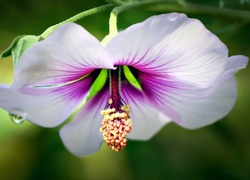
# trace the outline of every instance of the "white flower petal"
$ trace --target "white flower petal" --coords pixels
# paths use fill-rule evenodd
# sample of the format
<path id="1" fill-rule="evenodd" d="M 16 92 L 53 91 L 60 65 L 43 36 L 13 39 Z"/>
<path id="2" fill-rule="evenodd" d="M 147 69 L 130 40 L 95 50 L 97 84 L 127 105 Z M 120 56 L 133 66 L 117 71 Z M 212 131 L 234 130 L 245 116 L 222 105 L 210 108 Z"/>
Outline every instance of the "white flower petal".
<path id="1" fill-rule="evenodd" d="M 182 126 L 192 129 L 201 127 L 207 125 L 211 124 L 227 115 L 230 112 L 234 105 L 237 97 L 237 84 L 235 78 L 231 77 L 221 81 L 219 85 L 213 90 L 211 94 L 205 97 L 201 97 L 193 98 L 195 97 L 172 96 L 176 100 L 171 101 L 174 109 L 179 112 L 181 118 L 175 122 Z M 193 93 L 198 93 L 197 91 Z"/>
<path id="2" fill-rule="evenodd" d="M 239 70 L 245 68 L 248 62 L 248 57 L 241 55 L 237 55 L 229 57 L 227 65 L 225 69 L 225 70 L 224 74 L 231 75 L 232 75 L 238 71 Z"/>
<path id="3" fill-rule="evenodd" d="M 233 77 L 234 73 L 246 66 L 248 58 L 244 56 L 233 56 L 228 59 L 226 67 L 224 71 L 214 84 L 210 87 L 205 89 L 201 89 L 196 87 L 190 86 L 180 86 L 181 83 L 168 81 L 163 77 L 154 76 L 150 76 L 146 74 L 142 74 L 140 78 L 141 80 L 142 88 L 148 100 L 153 104 L 162 112 L 172 120 L 180 125 L 190 129 L 197 128 L 210 124 L 222 118 L 227 115 L 234 105 L 237 97 L 237 84 L 235 78 Z"/>
<path id="4" fill-rule="evenodd" d="M 60 136 L 64 144 L 69 151 L 74 154 L 78 156 L 85 156 L 91 154 L 95 152 L 99 149 L 101 144 L 103 141 L 103 137 L 101 131 L 100 133 L 101 122 L 103 118 L 100 111 L 104 109 L 109 97 L 109 92 L 107 88 L 106 88 L 101 91 L 94 97 L 84 105 L 84 106 L 78 113 L 72 122 L 62 127 L 60 131 Z"/>
<path id="5" fill-rule="evenodd" d="M 70 23 L 61 26 L 46 39 L 37 43 L 24 52 L 17 64 L 15 69 L 14 82 L 13 87 L 18 88 L 24 86 L 42 86 L 58 84 L 73 81 L 89 73 L 98 68 L 113 68 L 113 65 L 106 51 L 98 40 L 79 25 Z"/>
<path id="6" fill-rule="evenodd" d="M 122 96 L 129 105 L 130 107 L 131 118 L 132 124 L 132 128 L 131 132 L 127 135 L 128 138 L 133 139 L 141 140 L 145 140 L 149 139 L 159 131 L 166 123 L 170 122 L 170 119 L 153 107 L 149 105 L 143 97 L 142 93 L 128 84 L 122 84 L 121 91 L 122 89 Z"/>
<path id="7" fill-rule="evenodd" d="M 87 79 L 68 85 L 62 87 L 52 88 L 25 88 L 19 89 L 25 93 L 25 94 L 12 88 L 0 88 L 0 107 L 1 107 L 11 113 L 22 116 L 26 119 L 32 122 L 41 126 L 48 127 L 52 127 L 56 126 L 60 124 L 69 117 L 84 98 L 90 88 L 91 84 L 91 78 L 87 78 Z"/>
<path id="8" fill-rule="evenodd" d="M 228 58 L 228 49 L 216 36 L 206 29 L 202 23 L 198 20 L 189 18 L 184 14 L 174 13 L 169 13 L 150 17 L 145 21 L 131 26 L 121 32 L 108 43 L 106 48 L 114 57 L 113 62 L 114 60 L 115 65 L 125 65 L 132 66 L 144 73 L 155 75 L 168 76 L 188 83 L 201 88 L 207 88 L 220 76 L 224 69 Z"/>
<path id="9" fill-rule="evenodd" d="M 3 88 L 10 88 L 10 85 L 6 84 L 0 84 L 0 89 Z"/>

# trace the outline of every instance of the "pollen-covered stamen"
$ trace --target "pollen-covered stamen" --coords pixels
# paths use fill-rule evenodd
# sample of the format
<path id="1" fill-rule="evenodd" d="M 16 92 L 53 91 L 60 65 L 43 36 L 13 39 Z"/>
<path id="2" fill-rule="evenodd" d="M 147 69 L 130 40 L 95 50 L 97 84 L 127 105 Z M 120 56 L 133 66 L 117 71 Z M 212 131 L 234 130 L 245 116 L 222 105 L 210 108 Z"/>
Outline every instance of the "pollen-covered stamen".
<path id="1" fill-rule="evenodd" d="M 109 71 L 109 78 L 110 82 L 109 86 L 110 90 L 110 97 L 107 104 L 105 108 L 101 113 L 104 117 L 103 122 L 102 120 L 100 131 L 104 133 L 103 134 L 104 139 L 109 147 L 113 150 L 118 152 L 119 151 L 125 147 L 127 142 L 126 135 L 131 131 L 132 125 L 130 118 L 130 116 L 129 105 L 124 101 L 120 95 L 121 77 L 120 78 L 121 71 L 121 67 L 117 67 L 117 69 Z"/>
<path id="2" fill-rule="evenodd" d="M 101 113 L 104 117 L 103 122 L 102 120 L 100 131 L 104 133 L 103 134 L 104 139 L 109 147 L 113 150 L 117 152 L 118 152 L 122 149 L 125 148 L 127 142 L 126 135 L 131 131 L 132 125 L 129 114 L 129 107 L 130 106 L 126 105 L 121 107 L 120 111 L 116 111 L 116 109 L 115 108 L 103 110 Z"/>

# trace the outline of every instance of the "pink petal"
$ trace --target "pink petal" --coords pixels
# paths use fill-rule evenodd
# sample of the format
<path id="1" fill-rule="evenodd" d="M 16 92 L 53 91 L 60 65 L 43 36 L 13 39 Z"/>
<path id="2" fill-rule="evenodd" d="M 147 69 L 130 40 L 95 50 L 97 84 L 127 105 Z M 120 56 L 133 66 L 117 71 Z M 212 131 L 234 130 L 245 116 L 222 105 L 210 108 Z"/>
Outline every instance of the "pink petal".
<path id="1" fill-rule="evenodd" d="M 197 93 L 197 98 L 195 95 L 191 95 L 190 97 L 179 94 L 172 95 L 172 100 L 169 101 L 172 105 L 172 108 L 180 114 L 180 119 L 173 119 L 175 122 L 184 127 L 192 129 L 201 127 L 207 125 L 211 124 L 227 115 L 230 112 L 234 105 L 237 97 L 237 84 L 235 78 L 231 77 L 224 80 L 219 83 L 213 90 L 209 89 L 210 94 L 204 97 L 199 97 L 200 92 L 195 90 L 192 94 Z"/>
<path id="2" fill-rule="evenodd" d="M 196 87 L 192 86 L 181 86 L 182 82 L 178 83 L 178 81 L 172 82 L 167 81 L 167 78 L 156 76 L 150 76 L 146 74 L 142 74 L 140 77 L 143 91 L 150 102 L 155 105 L 158 109 L 171 119 L 180 125 L 190 129 L 197 128 L 210 124 L 222 118 L 230 112 L 234 105 L 237 97 L 237 84 L 235 78 L 233 77 L 234 73 L 246 66 L 248 58 L 244 56 L 233 56 L 228 59 L 227 64 L 223 73 L 211 87 L 204 89 L 200 89 Z"/>
<path id="3" fill-rule="evenodd" d="M 168 76 L 174 79 L 178 79 L 183 83 L 191 84 L 200 88 L 206 88 L 212 85 L 224 70 L 228 56 L 228 49 L 216 36 L 206 29 L 202 23 L 198 20 L 189 18 L 184 14 L 176 13 L 170 13 L 150 17 L 145 21 L 131 26 L 122 32 L 121 32 L 108 43 L 106 47 L 111 54 L 114 55 L 113 60 L 115 65 L 125 65 L 132 66 L 141 72 L 159 76 Z"/>
<path id="4" fill-rule="evenodd" d="M 149 139 L 159 131 L 166 123 L 170 122 L 170 119 L 164 115 L 159 111 L 149 104 L 148 103 L 143 96 L 143 94 L 132 86 L 124 83 L 121 87 L 122 92 L 122 96 L 129 105 L 130 107 L 131 118 L 132 124 L 132 131 L 126 136 L 131 139 L 145 140 Z"/>
<path id="5" fill-rule="evenodd" d="M 46 39 L 37 43 L 27 50 L 21 57 L 16 66 L 13 87 L 17 88 L 25 86 L 46 86 L 69 82 L 75 80 L 84 76 L 96 69 L 101 68 L 113 68 L 113 64 L 110 60 L 109 56 L 98 40 L 80 26 L 71 22 L 60 27 Z"/>
<path id="6" fill-rule="evenodd" d="M 225 69 L 224 76 L 227 75 L 231 76 L 239 70 L 245 68 L 248 62 L 248 57 L 240 55 L 237 55 L 229 57 L 227 65 Z"/>
<path id="7" fill-rule="evenodd" d="M 64 144 L 69 151 L 74 154 L 78 156 L 85 156 L 91 154 L 95 152 L 99 149 L 101 144 L 103 141 L 103 137 L 100 131 L 99 131 L 103 117 L 100 111 L 104 109 L 109 97 L 109 92 L 108 88 L 105 88 L 101 91 L 89 101 L 85 104 L 83 108 L 81 109 L 73 120 L 73 121 L 63 127 L 60 131 L 60 136 Z"/>
<path id="8" fill-rule="evenodd" d="M 34 88 L 28 87 L 20 89 L 22 93 L 12 88 L 4 87 L 6 88 L 0 88 L 0 107 L 1 107 L 11 113 L 21 116 L 30 121 L 41 126 L 48 127 L 52 127 L 56 126 L 60 124 L 69 117 L 84 98 L 89 90 L 92 82 L 94 81 L 90 77 L 89 78 L 67 85 L 61 87 L 41 88 Z"/>

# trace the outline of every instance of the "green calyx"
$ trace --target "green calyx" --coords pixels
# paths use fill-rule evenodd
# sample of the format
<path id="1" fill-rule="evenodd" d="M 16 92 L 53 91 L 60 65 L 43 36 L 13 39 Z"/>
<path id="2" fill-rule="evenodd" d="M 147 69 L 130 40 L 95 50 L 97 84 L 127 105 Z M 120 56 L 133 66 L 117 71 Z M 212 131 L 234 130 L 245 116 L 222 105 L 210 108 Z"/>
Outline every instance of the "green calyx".
<path id="1" fill-rule="evenodd" d="M 124 75 L 130 84 L 132 85 L 137 89 L 141 91 L 142 89 L 138 81 L 134 76 L 128 67 L 129 66 L 123 66 L 123 69 Z"/>
<path id="2" fill-rule="evenodd" d="M 106 69 L 102 69 L 100 73 L 93 83 L 92 84 L 92 85 L 86 98 L 86 102 L 87 101 L 97 94 L 104 86 L 108 78 L 108 70 Z"/>

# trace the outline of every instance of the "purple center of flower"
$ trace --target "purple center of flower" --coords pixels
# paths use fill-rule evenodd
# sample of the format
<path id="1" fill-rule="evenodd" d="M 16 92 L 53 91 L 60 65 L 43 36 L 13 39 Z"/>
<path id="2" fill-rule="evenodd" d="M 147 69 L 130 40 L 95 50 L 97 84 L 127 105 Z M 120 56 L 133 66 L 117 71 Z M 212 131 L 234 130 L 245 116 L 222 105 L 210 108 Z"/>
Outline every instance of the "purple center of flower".
<path id="1" fill-rule="evenodd" d="M 101 113 L 104 117 L 103 122 L 102 120 L 100 131 L 104 133 L 103 134 L 104 139 L 109 147 L 113 150 L 117 152 L 119 152 L 121 149 L 125 148 L 127 140 L 125 137 L 131 130 L 132 126 L 132 123 L 130 119 L 130 114 L 129 107 L 121 97 L 120 94 L 120 67 L 119 67 L 115 70 L 110 70 L 110 97 L 107 104 L 106 108 Z"/>

